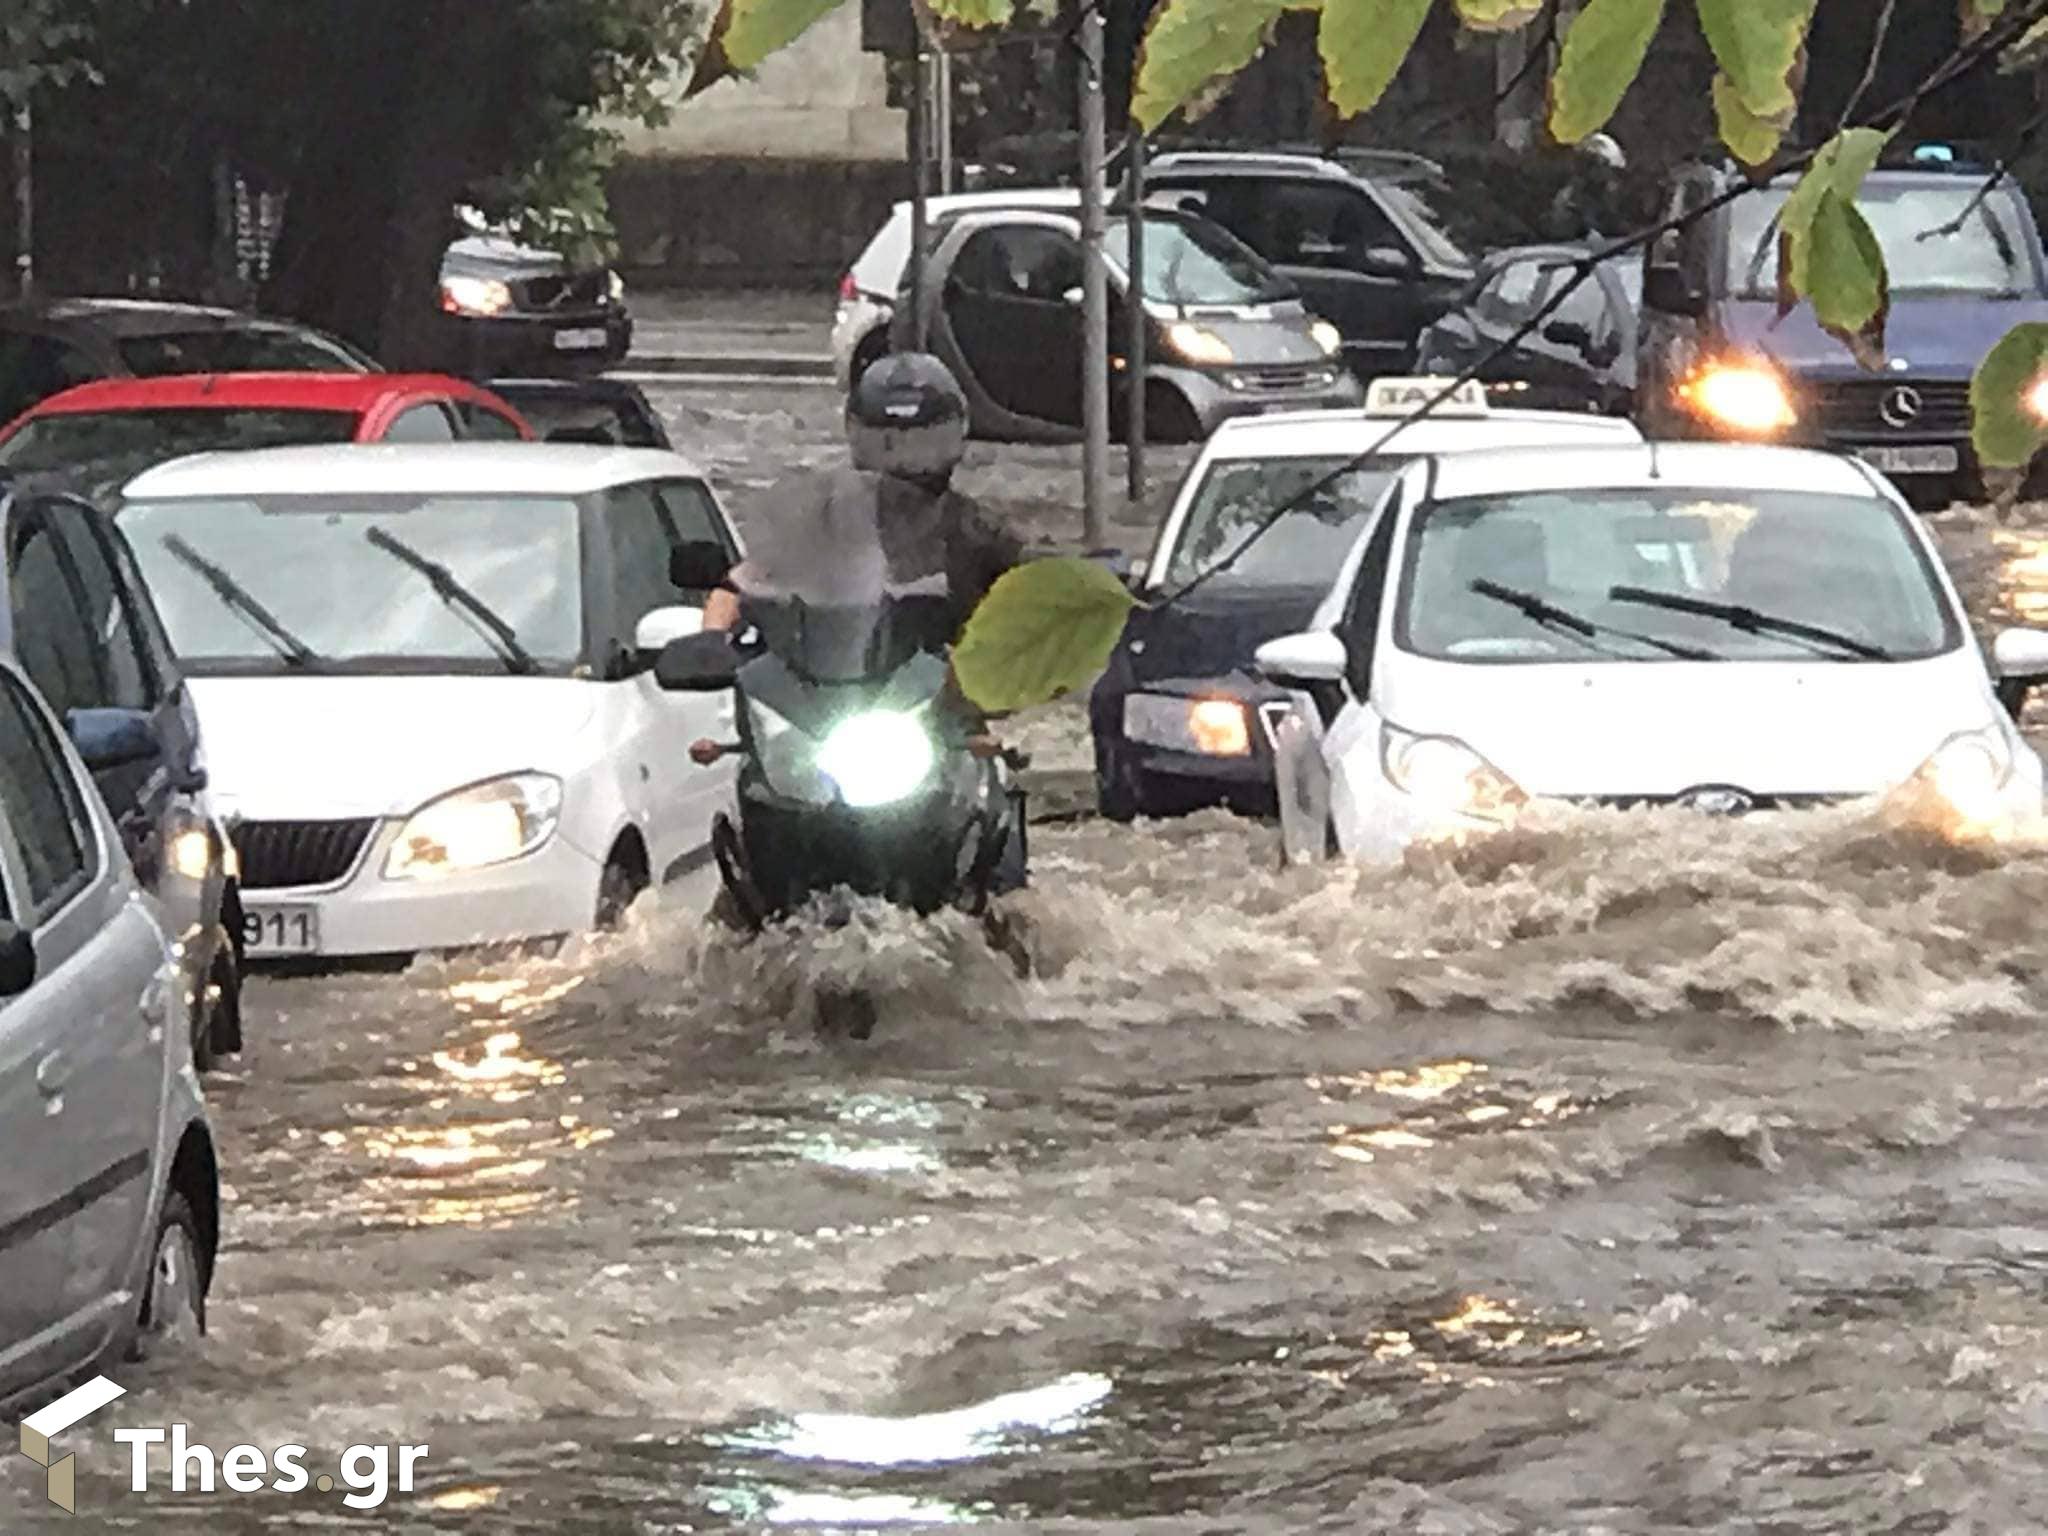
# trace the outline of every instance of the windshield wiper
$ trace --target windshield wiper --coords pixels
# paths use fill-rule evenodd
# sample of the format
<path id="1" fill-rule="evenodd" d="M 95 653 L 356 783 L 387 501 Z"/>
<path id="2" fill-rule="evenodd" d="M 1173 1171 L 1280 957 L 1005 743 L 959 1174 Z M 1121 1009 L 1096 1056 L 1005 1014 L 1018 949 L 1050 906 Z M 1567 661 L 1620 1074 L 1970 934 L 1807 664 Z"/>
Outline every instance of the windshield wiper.
<path id="1" fill-rule="evenodd" d="M 1878 661 L 1894 660 L 1889 650 L 1841 632 L 1759 612 L 1746 606 L 1705 600 L 1633 586 L 1614 586 L 1609 593 L 1609 600 L 1637 604 L 1718 620 L 1746 633 L 1780 635 L 1812 645 L 1832 647 L 1863 659 Z"/>
<path id="2" fill-rule="evenodd" d="M 1470 583 L 1470 589 L 1480 595 L 1511 606 L 1539 625 L 1572 633 L 1593 649 L 1607 655 L 1620 654 L 1592 643 L 1596 636 L 1609 635 L 1639 643 L 1681 659 L 1703 661 L 1717 661 L 1723 659 L 1713 652 L 1594 622 L 1535 595 L 1482 578 Z"/>
<path id="3" fill-rule="evenodd" d="M 201 577 L 223 605 L 271 643 L 289 667 L 312 670 L 327 660 L 288 628 L 223 567 L 198 553 L 181 535 L 166 535 L 161 543 L 170 554 Z"/>
<path id="4" fill-rule="evenodd" d="M 443 601 L 472 615 L 494 639 L 508 670 L 516 674 L 531 674 L 539 670 L 539 664 L 520 642 L 511 623 L 462 583 L 447 566 L 425 555 L 380 527 L 372 527 L 364 534 L 368 542 L 406 564 L 426 578 Z"/>

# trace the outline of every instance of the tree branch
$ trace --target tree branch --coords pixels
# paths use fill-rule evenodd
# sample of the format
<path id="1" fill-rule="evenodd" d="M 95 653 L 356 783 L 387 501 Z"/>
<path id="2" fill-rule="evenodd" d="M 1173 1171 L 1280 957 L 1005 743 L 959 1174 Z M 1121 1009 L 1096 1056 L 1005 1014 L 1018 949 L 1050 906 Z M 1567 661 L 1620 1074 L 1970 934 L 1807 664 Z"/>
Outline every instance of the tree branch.
<path id="1" fill-rule="evenodd" d="M 1849 126 L 1862 102 L 1876 81 L 1896 8 L 1896 0 L 1885 0 L 1878 16 L 1863 75 L 1847 101 L 1837 125 L 1837 132 Z"/>

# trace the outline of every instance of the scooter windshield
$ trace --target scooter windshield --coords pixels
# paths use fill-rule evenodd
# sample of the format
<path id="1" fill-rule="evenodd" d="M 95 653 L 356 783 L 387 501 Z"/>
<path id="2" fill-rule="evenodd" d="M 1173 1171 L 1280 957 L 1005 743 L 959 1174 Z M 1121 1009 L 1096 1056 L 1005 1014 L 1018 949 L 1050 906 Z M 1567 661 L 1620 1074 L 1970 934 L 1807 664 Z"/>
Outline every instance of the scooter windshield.
<path id="1" fill-rule="evenodd" d="M 921 652 L 943 650 L 954 638 L 947 631 L 948 602 L 942 550 L 930 558 L 886 553 L 878 528 L 878 496 L 874 477 L 851 473 L 802 476 L 778 486 L 750 538 L 744 595 L 746 613 L 765 647 L 800 675 L 819 683 L 853 683 L 890 676 Z"/>

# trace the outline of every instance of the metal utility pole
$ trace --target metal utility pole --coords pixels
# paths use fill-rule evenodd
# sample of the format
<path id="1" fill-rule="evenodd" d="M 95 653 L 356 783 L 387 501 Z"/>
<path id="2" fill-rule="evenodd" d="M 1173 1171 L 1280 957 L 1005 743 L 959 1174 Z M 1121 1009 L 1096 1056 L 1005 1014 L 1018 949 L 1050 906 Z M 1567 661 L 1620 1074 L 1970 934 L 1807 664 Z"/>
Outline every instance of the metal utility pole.
<path id="1" fill-rule="evenodd" d="M 912 310 L 911 336 L 914 351 L 926 351 L 928 330 L 926 302 L 928 253 L 927 176 L 931 138 L 927 56 L 921 42 L 913 60 L 913 95 L 910 126 L 912 183 L 909 288 Z"/>
<path id="2" fill-rule="evenodd" d="M 1106 468 L 1109 438 L 1108 379 L 1108 301 L 1104 251 L 1105 228 L 1104 21 L 1098 5 L 1089 3 L 1081 18 L 1079 33 L 1081 60 L 1080 101 L 1080 170 L 1083 256 L 1083 475 L 1084 541 L 1090 551 L 1106 546 Z"/>
<path id="3" fill-rule="evenodd" d="M 16 106 L 13 119 L 12 151 L 15 204 L 16 249 L 14 258 L 17 280 L 17 297 L 24 300 L 32 298 L 35 286 L 34 265 L 33 123 L 30 105 L 25 100 Z"/>
<path id="4" fill-rule="evenodd" d="M 1148 327 L 1145 309 L 1145 224 L 1144 215 L 1146 142 L 1142 132 L 1134 123 L 1128 131 L 1125 194 L 1129 284 L 1126 341 L 1127 493 L 1130 503 L 1140 503 L 1147 493 L 1145 400 L 1148 363 Z"/>
<path id="5" fill-rule="evenodd" d="M 953 148 L 953 75 L 950 52 L 942 47 L 933 54 L 937 79 L 936 151 L 939 171 L 938 186 L 942 195 L 950 195 L 957 190 Z"/>

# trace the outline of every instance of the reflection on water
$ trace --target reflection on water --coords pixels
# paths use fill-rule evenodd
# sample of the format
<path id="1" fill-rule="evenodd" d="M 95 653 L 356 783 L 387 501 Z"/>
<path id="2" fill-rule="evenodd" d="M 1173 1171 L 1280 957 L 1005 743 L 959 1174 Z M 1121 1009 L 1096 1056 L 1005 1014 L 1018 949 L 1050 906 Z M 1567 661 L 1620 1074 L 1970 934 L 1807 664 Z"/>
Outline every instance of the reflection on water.
<path id="1" fill-rule="evenodd" d="M 903 1417 L 810 1413 L 725 1436 L 712 1437 L 711 1443 L 732 1449 L 761 1451 L 796 1460 L 881 1467 L 947 1463 L 997 1455 L 1024 1448 L 1032 1437 L 1067 1433 L 1082 1427 L 1090 1413 L 1112 1396 L 1113 1384 L 1103 1376 L 1077 1373 L 1043 1387 L 1010 1393 L 959 1409 Z"/>
<path id="2" fill-rule="evenodd" d="M 714 1513 L 741 1521 L 822 1527 L 828 1530 L 857 1530 L 896 1525 L 930 1526 L 968 1524 L 995 1512 L 992 1504 L 969 1507 L 945 1501 L 899 1494 L 797 1491 L 765 1483 L 710 1490 L 707 1505 Z"/>

